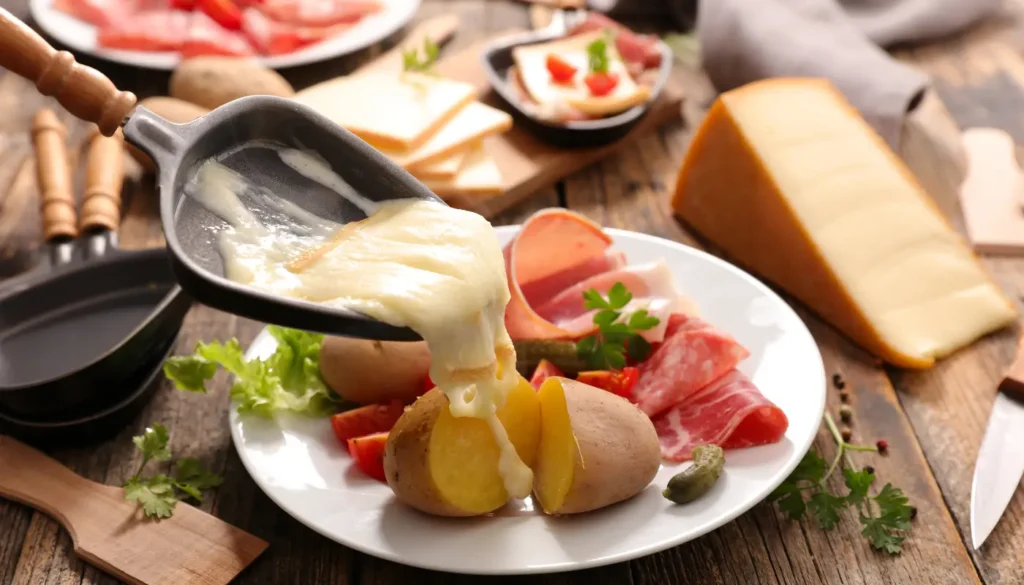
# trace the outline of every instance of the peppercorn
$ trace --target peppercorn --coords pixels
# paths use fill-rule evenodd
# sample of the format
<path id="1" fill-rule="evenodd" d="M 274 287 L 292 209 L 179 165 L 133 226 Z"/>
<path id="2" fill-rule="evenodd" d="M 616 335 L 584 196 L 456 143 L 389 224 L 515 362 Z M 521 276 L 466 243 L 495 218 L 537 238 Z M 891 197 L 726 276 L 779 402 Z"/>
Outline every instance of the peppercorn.
<path id="1" fill-rule="evenodd" d="M 841 390 L 845 388 L 845 381 L 840 373 L 835 373 L 832 377 L 833 384 L 837 389 Z"/>
<path id="2" fill-rule="evenodd" d="M 846 426 L 841 429 L 841 437 L 843 441 L 849 443 L 852 439 L 852 430 Z"/>
<path id="3" fill-rule="evenodd" d="M 916 507 L 917 506 L 910 506 L 910 519 L 912 520 L 916 519 L 916 518 L 918 511 Z"/>
<path id="4" fill-rule="evenodd" d="M 874 466 L 866 466 L 864 469 L 864 471 L 870 474 L 874 474 L 875 470 L 873 467 Z"/>
<path id="5" fill-rule="evenodd" d="M 846 391 L 841 391 L 839 395 L 840 401 L 845 404 L 849 402 L 849 395 Z"/>
<path id="6" fill-rule="evenodd" d="M 839 407 L 839 411 L 840 418 L 843 422 L 848 424 L 851 422 L 853 415 L 853 411 L 851 407 L 845 404 L 844 404 Z"/>
<path id="7" fill-rule="evenodd" d="M 885 439 L 881 439 L 876 442 L 876 447 L 879 453 L 883 455 L 887 454 L 888 447 L 888 443 Z"/>

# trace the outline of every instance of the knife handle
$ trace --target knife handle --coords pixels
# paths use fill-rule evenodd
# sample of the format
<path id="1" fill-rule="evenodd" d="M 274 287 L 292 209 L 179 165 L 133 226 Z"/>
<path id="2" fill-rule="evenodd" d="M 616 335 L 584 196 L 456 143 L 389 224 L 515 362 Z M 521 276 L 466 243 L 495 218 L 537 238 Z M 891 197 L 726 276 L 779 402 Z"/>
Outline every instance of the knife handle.
<path id="1" fill-rule="evenodd" d="M 1016 400 L 1024 402 L 1024 337 L 1018 341 L 1018 344 L 1015 357 L 1007 373 L 999 386 L 999 391 L 1005 393 Z"/>

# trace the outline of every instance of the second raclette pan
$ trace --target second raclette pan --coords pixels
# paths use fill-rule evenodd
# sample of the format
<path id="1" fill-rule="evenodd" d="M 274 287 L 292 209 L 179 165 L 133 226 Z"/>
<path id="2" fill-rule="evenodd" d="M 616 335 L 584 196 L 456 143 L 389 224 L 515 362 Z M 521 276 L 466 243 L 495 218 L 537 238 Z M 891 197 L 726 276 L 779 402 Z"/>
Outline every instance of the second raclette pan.
<path id="1" fill-rule="evenodd" d="M 36 150 L 44 232 L 51 253 L 39 268 L 0 286 L 0 411 L 14 416 L 39 421 L 90 415 L 97 408 L 117 401 L 118 393 L 134 392 L 140 368 L 150 367 L 176 336 L 193 301 L 176 284 L 166 248 L 130 251 L 118 249 L 116 231 L 120 221 L 120 195 L 123 178 L 123 144 L 121 136 L 105 137 L 96 132 L 89 145 L 86 187 L 81 206 L 81 221 L 76 224 L 76 210 L 67 159 L 64 128 L 52 110 L 40 110 L 33 123 L 33 139 Z"/>

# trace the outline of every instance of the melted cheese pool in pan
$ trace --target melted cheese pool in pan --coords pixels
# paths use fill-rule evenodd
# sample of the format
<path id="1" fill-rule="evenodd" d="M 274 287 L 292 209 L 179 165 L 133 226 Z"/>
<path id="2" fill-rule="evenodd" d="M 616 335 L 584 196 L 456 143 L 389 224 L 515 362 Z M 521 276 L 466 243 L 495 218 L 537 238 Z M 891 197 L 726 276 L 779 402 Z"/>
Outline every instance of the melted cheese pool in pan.
<path id="1" fill-rule="evenodd" d="M 492 430 L 500 449 L 499 468 L 510 496 L 522 499 L 531 493 L 532 471 L 521 461 L 496 414 L 511 388 L 518 383 L 513 345 L 504 324 L 504 310 L 510 299 L 501 247 L 491 224 L 478 214 L 419 199 L 372 202 L 346 191 L 344 181 L 317 159 L 299 150 L 280 150 L 281 159 L 297 171 L 331 188 L 371 214 L 366 219 L 340 226 L 311 215 L 285 201 L 267 195 L 277 207 L 307 228 L 305 235 L 286 234 L 263 225 L 238 198 L 247 187 L 243 178 L 214 160 L 205 162 L 188 188 L 188 193 L 231 225 L 218 235 L 227 278 L 276 294 L 357 310 L 378 320 L 417 331 L 427 344 L 432 356 L 430 377 L 448 397 L 452 415 L 484 419 Z"/>

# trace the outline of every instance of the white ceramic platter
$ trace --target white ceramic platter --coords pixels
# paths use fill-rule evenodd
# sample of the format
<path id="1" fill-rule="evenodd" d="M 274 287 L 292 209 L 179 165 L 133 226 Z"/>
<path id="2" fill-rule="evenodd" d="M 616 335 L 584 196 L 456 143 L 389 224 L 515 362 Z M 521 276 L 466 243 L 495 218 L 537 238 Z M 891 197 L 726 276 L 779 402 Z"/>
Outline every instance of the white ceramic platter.
<path id="1" fill-rule="evenodd" d="M 271 68 L 285 68 L 323 61 L 352 53 L 370 46 L 386 38 L 411 21 L 422 0 L 381 0 L 386 8 L 379 13 L 366 17 L 350 29 L 325 41 L 295 52 L 277 56 L 256 58 L 264 65 Z M 150 69 L 171 70 L 181 61 L 176 52 L 153 52 L 122 50 L 109 50 L 96 45 L 96 27 L 53 8 L 54 0 L 30 0 L 30 8 L 32 17 L 42 30 L 53 38 L 76 51 L 114 62 Z"/>
<path id="2" fill-rule="evenodd" d="M 232 410 L 230 418 L 234 442 L 247 470 L 270 498 L 296 519 L 330 539 L 370 555 L 423 568 L 468 574 L 521 574 L 565 571 L 609 564 L 644 556 L 692 540 L 729 522 L 765 498 L 789 474 L 809 448 L 819 426 L 825 402 L 826 381 L 821 357 L 811 335 L 792 309 L 764 285 L 736 267 L 700 251 L 656 237 L 608 228 L 616 249 L 626 252 L 630 264 L 666 259 L 681 291 L 698 302 L 703 318 L 735 336 L 752 354 L 740 367 L 768 397 L 787 414 L 790 424 L 784 439 L 778 444 L 728 452 L 725 472 L 711 491 L 702 498 L 683 507 L 671 504 L 660 493 L 669 478 L 690 464 L 663 465 L 654 482 L 635 498 L 615 506 L 579 516 L 552 518 L 531 511 L 530 502 L 487 518 L 447 519 L 424 515 L 397 502 L 386 485 L 363 476 L 331 431 L 329 421 L 285 416 L 275 421 L 239 416 Z M 248 350 L 247 358 L 264 357 L 274 352 L 275 340 L 264 331 Z M 510 241 L 518 226 L 496 228 L 502 243 Z"/>

